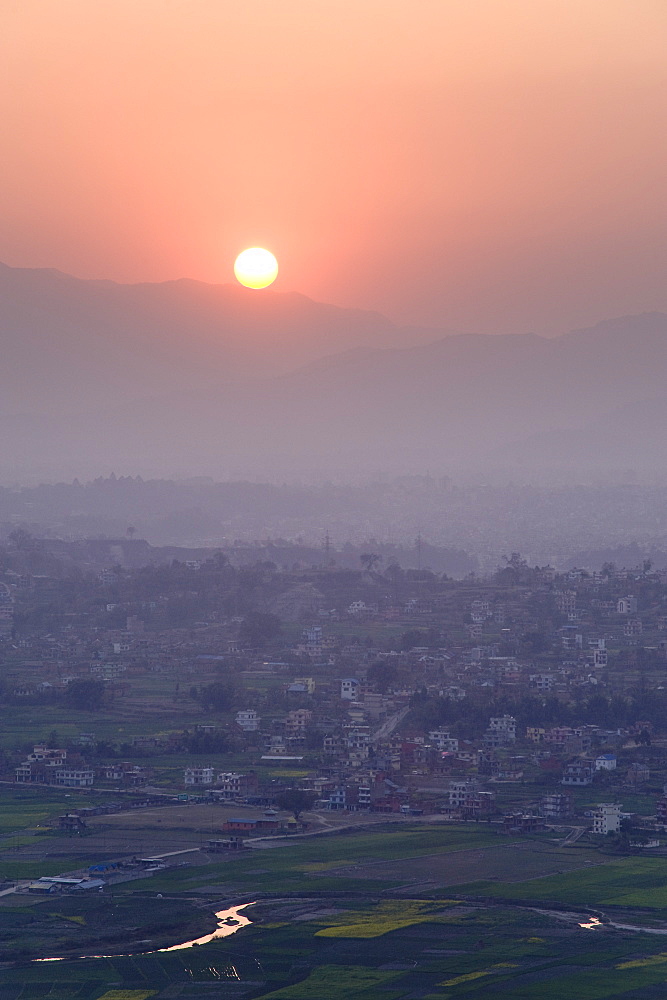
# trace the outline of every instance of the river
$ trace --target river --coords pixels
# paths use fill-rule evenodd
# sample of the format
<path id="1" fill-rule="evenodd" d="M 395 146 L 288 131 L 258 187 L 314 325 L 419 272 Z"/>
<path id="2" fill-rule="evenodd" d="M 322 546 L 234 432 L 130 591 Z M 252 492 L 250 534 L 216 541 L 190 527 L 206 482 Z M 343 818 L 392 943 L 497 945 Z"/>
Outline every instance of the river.
<path id="1" fill-rule="evenodd" d="M 252 922 L 241 911 L 253 903 L 248 903 L 222 910 L 215 913 L 219 926 L 211 933 L 195 939 L 167 947 L 142 951 L 140 950 L 128 953 L 86 955 L 70 957 L 66 956 L 33 959 L 32 961 L 41 963 L 82 959 L 128 957 L 140 954 L 152 954 L 177 951 L 205 944 L 217 939 L 229 936 Z"/>

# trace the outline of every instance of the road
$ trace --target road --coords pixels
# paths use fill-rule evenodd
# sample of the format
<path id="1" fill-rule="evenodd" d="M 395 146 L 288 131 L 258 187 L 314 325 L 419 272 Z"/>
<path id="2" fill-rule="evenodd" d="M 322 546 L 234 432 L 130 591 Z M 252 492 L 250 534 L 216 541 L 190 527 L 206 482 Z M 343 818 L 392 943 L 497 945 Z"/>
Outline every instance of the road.
<path id="1" fill-rule="evenodd" d="M 572 846 L 586 831 L 589 827 L 583 826 L 579 827 L 573 827 L 565 838 L 557 845 L 560 847 Z"/>
<path id="2" fill-rule="evenodd" d="M 397 713 L 389 717 L 384 722 L 372 736 L 372 743 L 378 743 L 387 739 L 409 712 L 409 706 L 406 706 Z"/>

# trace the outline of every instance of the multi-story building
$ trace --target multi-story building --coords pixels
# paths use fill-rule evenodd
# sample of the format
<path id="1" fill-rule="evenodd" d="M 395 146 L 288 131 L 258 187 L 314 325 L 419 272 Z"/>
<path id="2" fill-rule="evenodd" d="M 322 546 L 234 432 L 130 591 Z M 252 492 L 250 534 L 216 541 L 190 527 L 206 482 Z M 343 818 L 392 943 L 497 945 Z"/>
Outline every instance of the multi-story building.
<path id="1" fill-rule="evenodd" d="M 571 794 L 562 792 L 544 795 L 541 801 L 540 810 L 545 819 L 552 822 L 566 819 L 572 815 L 573 807 L 573 800 Z"/>
<path id="2" fill-rule="evenodd" d="M 285 731 L 287 735 L 296 736 L 303 735 L 306 729 L 311 722 L 313 717 L 313 712 L 308 709 L 300 708 L 289 711 L 285 719 Z"/>
<path id="3" fill-rule="evenodd" d="M 456 752 L 459 748 L 459 740 L 451 737 L 448 730 L 439 729 L 428 732 L 428 740 L 439 750 L 449 752 Z"/>
<path id="4" fill-rule="evenodd" d="M 96 677 L 104 681 L 116 680 L 126 672 L 127 668 L 126 664 L 119 662 L 109 662 L 95 661 L 90 664 L 90 672 Z"/>
<path id="5" fill-rule="evenodd" d="M 195 767 L 193 768 L 186 768 L 184 772 L 184 784 L 194 786 L 205 786 L 213 784 L 214 778 L 214 767 Z"/>
<path id="6" fill-rule="evenodd" d="M 259 730 L 261 721 L 255 709 L 239 710 L 236 714 L 235 723 L 245 732 L 255 732 Z"/>
<path id="7" fill-rule="evenodd" d="M 646 765 L 640 762 L 633 762 L 628 769 L 626 776 L 626 784 L 632 788 L 637 788 L 646 783 L 650 777 L 650 770 Z"/>
<path id="8" fill-rule="evenodd" d="M 590 763 L 575 762 L 566 765 L 562 775 L 561 783 L 567 786 L 584 787 L 592 784 L 593 776 L 593 769 Z"/>
<path id="9" fill-rule="evenodd" d="M 544 830 L 545 826 L 545 820 L 543 816 L 530 813 L 514 812 L 503 815 L 503 827 L 507 832 L 530 833 L 534 833 Z"/>
<path id="10" fill-rule="evenodd" d="M 555 594 L 555 602 L 558 609 L 565 614 L 570 614 L 576 610 L 576 604 L 577 594 L 575 590 L 568 590 L 566 591 L 557 591 Z"/>
<path id="11" fill-rule="evenodd" d="M 498 747 L 510 744 L 516 742 L 516 719 L 508 715 L 500 717 L 492 717 L 488 728 L 484 737 L 484 744 L 488 747 Z"/>
<path id="12" fill-rule="evenodd" d="M 313 677 L 297 677 L 287 686 L 287 693 L 302 694 L 310 696 L 314 694 L 316 687 L 316 683 Z"/>
<path id="13" fill-rule="evenodd" d="M 17 783 L 34 783 L 56 785 L 64 787 L 89 787 L 93 785 L 94 779 L 94 770 L 74 754 L 74 760 L 66 761 L 67 753 L 63 750 L 52 750 L 41 746 L 35 748 L 32 754 L 20 765 L 15 770 L 15 779 Z"/>
<path id="14" fill-rule="evenodd" d="M 664 828 L 667 827 L 667 793 L 658 800 L 656 808 L 656 823 Z"/>
<path id="15" fill-rule="evenodd" d="M 553 675 L 548 673 L 542 673 L 540 674 L 533 674 L 529 675 L 529 681 L 531 688 L 539 692 L 549 692 L 554 688 L 555 679 Z"/>
<path id="16" fill-rule="evenodd" d="M 58 748 L 50 748 L 45 745 L 35 745 L 31 754 L 15 769 L 15 781 L 21 783 L 56 784 L 56 776 L 58 769 L 66 765 L 67 750 Z"/>
<path id="17" fill-rule="evenodd" d="M 569 651 L 579 650 L 583 648 L 583 635 L 576 630 L 576 626 L 564 626 L 560 631 L 562 649 Z"/>
<path id="18" fill-rule="evenodd" d="M 617 759 L 615 754 L 611 753 L 604 753 L 595 758 L 595 766 L 596 770 L 612 770 L 616 768 L 617 764 Z"/>
<path id="19" fill-rule="evenodd" d="M 587 661 L 590 666 L 594 668 L 603 668 L 608 666 L 608 653 L 606 649 L 595 648 L 590 650 L 587 657 Z"/>
<path id="20" fill-rule="evenodd" d="M 92 787 L 94 780 L 94 770 L 90 767 L 86 765 L 66 765 L 55 769 L 55 784 L 60 786 L 77 788 Z"/>
<path id="21" fill-rule="evenodd" d="M 341 680 L 341 685 L 340 696 L 342 700 L 349 700 L 351 701 L 356 700 L 360 685 L 360 682 L 355 678 L 345 678 Z"/>
<path id="22" fill-rule="evenodd" d="M 475 781 L 451 781 L 449 788 L 449 803 L 444 807 L 443 811 L 457 818 L 468 819 L 475 819 L 492 813 L 495 808 L 495 795 L 491 792 L 481 791 Z"/>
<path id="23" fill-rule="evenodd" d="M 605 835 L 609 833 L 616 833 L 620 831 L 621 813 L 621 805 L 614 803 L 599 803 L 593 814 L 593 828 L 592 832 L 597 835 Z"/>
<path id="24" fill-rule="evenodd" d="M 224 772 L 218 774 L 215 792 L 216 798 L 226 801 L 234 801 L 243 799 L 257 790 L 258 783 L 256 774 L 253 772 L 246 773 Z"/>
<path id="25" fill-rule="evenodd" d="M 335 735 L 329 735 L 324 737 L 323 744 L 323 749 L 324 753 L 330 756 L 338 755 L 343 749 L 343 737 L 337 734 Z"/>
<path id="26" fill-rule="evenodd" d="M 28 755 L 27 761 L 31 763 L 36 762 L 40 762 L 48 766 L 58 766 L 63 764 L 67 757 L 67 750 L 59 748 L 50 748 L 44 745 L 36 745 L 33 749 L 32 753 Z"/>
<path id="27" fill-rule="evenodd" d="M 302 635 L 302 642 L 299 646 L 299 650 L 304 652 L 312 658 L 318 658 L 322 655 L 323 643 L 323 630 L 321 626 L 311 626 L 303 630 Z"/>

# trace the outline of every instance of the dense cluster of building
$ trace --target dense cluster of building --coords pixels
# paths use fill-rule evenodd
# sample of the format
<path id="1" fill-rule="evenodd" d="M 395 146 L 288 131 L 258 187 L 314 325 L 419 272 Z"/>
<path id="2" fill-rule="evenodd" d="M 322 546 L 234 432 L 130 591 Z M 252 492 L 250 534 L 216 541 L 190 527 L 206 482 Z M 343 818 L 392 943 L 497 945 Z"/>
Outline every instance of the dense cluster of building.
<path id="1" fill-rule="evenodd" d="M 106 570 L 97 581 L 113 595 L 88 627 L 81 616 L 45 632 L 27 628 L 1 637 L 6 690 L 15 703 L 59 697 L 84 679 L 98 681 L 117 704 L 140 704 L 134 689 L 142 675 L 157 675 L 188 723 L 178 731 L 157 725 L 123 744 L 124 758 L 91 759 L 96 736 L 86 732 L 64 748 L 39 744 L 13 765 L 16 782 L 82 788 L 115 786 L 207 795 L 223 802 L 270 805 L 282 783 L 265 777 L 277 762 L 295 761 L 307 775 L 300 782 L 322 809 L 388 812 L 438 811 L 456 820 L 500 818 L 519 830 L 570 819 L 580 806 L 578 790 L 653 791 L 658 826 L 667 813 L 641 750 L 660 736 L 657 720 L 639 716 L 612 727 L 575 713 L 598 695 L 625 697 L 632 684 L 656 685 L 667 673 L 667 575 L 650 570 L 557 573 L 549 567 L 531 569 L 516 555 L 493 578 L 450 581 L 427 572 L 374 574 L 370 554 L 364 572 L 338 577 L 335 570 L 301 568 L 276 576 L 275 568 L 257 568 L 255 585 L 272 587 L 272 612 L 284 627 L 254 643 L 248 614 L 212 614 L 179 627 L 167 627 L 160 611 L 172 599 L 157 591 L 141 602 L 123 599 L 122 574 Z M 202 745 L 177 779 L 161 774 L 160 756 L 191 747 L 193 733 Z M 619 832 L 623 806 L 606 802 L 586 819 L 597 833 Z M 14 579 L 0 594 L 0 615 L 11 612 L 37 583 Z M 205 738 L 226 740 L 235 761 L 227 768 L 205 759 Z M 236 684 L 228 705 L 207 707 L 207 690 L 231 676 Z M 520 716 L 505 708 L 472 722 L 468 705 L 524 704 Z M 181 569 L 191 599 L 201 562 Z M 552 715 L 548 724 L 539 713 L 547 701 Z M 219 710 L 217 722 L 205 717 Z"/>

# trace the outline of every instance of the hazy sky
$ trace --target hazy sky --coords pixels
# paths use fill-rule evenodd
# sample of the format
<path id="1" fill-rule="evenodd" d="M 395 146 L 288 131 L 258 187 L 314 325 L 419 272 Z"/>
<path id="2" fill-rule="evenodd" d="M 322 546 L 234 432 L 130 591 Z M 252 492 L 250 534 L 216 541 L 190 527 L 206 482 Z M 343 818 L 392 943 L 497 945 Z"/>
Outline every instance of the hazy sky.
<path id="1" fill-rule="evenodd" d="M 667 157 L 667 5 L 664 0 L 4 0 L 0 17 L 0 113 L 3 123 L 0 260 L 17 266 L 54 266 L 80 276 L 139 281 L 186 277 L 230 282 L 234 255 L 246 246 L 263 245 L 274 251 L 282 266 L 276 289 L 300 291 L 320 300 L 380 310 L 398 321 L 494 331 L 537 329 L 550 332 L 629 312 L 667 308 L 664 276 Z"/>

